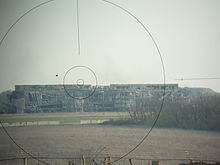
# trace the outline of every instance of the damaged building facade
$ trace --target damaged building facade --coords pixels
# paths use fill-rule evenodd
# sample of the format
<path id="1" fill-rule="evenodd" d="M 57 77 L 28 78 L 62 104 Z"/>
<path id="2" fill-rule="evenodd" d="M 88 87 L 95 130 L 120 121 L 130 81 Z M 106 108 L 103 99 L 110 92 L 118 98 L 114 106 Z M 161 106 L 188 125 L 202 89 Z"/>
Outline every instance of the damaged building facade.
<path id="1" fill-rule="evenodd" d="M 95 92 L 92 95 L 85 99 L 75 99 L 67 94 L 65 90 L 63 85 L 16 85 L 13 94 L 13 102 L 16 108 L 17 113 L 57 112 L 104 112 L 117 111 L 119 112 L 128 111 L 135 106 L 139 102 L 148 101 L 153 99 L 159 101 L 160 101 L 164 94 L 164 86 L 166 90 L 165 95 L 172 99 L 177 93 L 182 94 L 179 90 L 178 84 L 166 84 L 165 86 L 162 84 L 112 84 L 108 86 L 97 86 L 97 87 L 89 85 L 69 85 L 67 90 L 71 92 L 71 95 L 78 96 L 82 97 L 88 95 L 93 91 Z"/>

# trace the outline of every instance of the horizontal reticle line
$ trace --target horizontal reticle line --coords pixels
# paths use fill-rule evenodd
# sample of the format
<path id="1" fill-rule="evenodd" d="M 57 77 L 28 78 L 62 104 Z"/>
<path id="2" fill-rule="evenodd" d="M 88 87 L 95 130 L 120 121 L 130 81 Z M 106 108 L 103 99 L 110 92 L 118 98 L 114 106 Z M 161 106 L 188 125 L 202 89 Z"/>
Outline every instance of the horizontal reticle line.
<path id="1" fill-rule="evenodd" d="M 184 78 L 174 79 L 177 80 L 183 81 L 186 80 L 216 80 L 220 79 L 220 77 L 200 77 L 198 78 Z"/>

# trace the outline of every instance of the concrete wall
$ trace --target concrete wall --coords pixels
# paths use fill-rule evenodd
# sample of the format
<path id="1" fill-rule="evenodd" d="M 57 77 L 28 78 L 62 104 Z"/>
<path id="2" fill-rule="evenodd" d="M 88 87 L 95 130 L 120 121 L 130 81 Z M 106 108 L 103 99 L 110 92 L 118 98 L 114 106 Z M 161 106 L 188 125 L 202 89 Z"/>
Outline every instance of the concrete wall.
<path id="1" fill-rule="evenodd" d="M 107 121 L 110 121 L 108 120 L 82 120 L 81 119 L 80 124 L 98 124 L 103 123 Z"/>
<path id="2" fill-rule="evenodd" d="M 6 123 L 2 124 L 5 126 L 3 127 L 8 127 L 23 126 L 33 126 L 48 125 L 58 125 L 61 123 L 58 121 L 36 121 L 32 122 L 20 122 L 10 123 Z"/>

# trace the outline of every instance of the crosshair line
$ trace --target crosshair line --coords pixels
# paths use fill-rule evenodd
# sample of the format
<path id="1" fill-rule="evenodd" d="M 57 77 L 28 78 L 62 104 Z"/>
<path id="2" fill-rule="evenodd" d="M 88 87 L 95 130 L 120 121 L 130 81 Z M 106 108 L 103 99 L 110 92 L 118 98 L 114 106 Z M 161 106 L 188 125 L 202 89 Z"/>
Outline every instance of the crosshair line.
<path id="1" fill-rule="evenodd" d="M 174 79 L 177 80 L 181 81 L 188 80 L 216 80 L 220 79 L 220 77 L 201 77 L 199 78 L 184 78 Z"/>
<path id="2" fill-rule="evenodd" d="M 81 50 L 80 45 L 80 31 L 79 18 L 79 0 L 76 0 L 76 8 L 77 22 L 77 29 L 78 43 L 78 53 L 80 56 L 81 52 L 80 48 Z"/>

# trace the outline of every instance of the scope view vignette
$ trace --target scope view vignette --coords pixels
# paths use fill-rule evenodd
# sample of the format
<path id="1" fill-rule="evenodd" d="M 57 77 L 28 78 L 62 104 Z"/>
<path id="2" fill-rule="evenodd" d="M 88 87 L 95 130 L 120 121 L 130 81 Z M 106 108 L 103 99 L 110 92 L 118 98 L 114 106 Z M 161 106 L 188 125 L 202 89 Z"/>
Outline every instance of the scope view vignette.
<path id="1" fill-rule="evenodd" d="M 220 0 L 169 0 L 165 1 L 137 0 L 19 0 L 0 0 L 0 165 L 137 165 L 220 165 L 220 69 L 219 65 L 220 57 Z"/>

